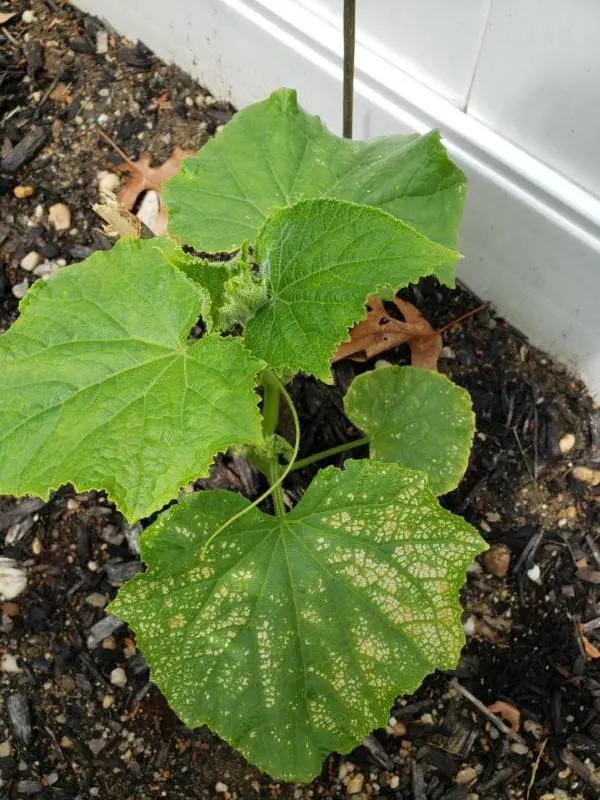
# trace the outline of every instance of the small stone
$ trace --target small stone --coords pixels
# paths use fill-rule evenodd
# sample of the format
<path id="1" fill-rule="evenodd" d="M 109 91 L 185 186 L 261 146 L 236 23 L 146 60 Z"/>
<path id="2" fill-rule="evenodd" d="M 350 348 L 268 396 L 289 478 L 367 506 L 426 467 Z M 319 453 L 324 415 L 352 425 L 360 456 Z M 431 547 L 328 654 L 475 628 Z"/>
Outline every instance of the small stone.
<path id="1" fill-rule="evenodd" d="M 85 602 L 91 606 L 97 608 L 104 608 L 109 600 L 106 595 L 98 592 L 94 592 L 89 595 L 85 598 Z"/>
<path id="2" fill-rule="evenodd" d="M 482 559 L 485 567 L 488 572 L 496 577 L 503 578 L 507 575 L 510 565 L 511 554 L 509 549 L 505 544 L 497 543 L 492 545 L 484 554 Z"/>
<path id="3" fill-rule="evenodd" d="M 87 742 L 87 746 L 94 756 L 97 757 L 102 750 L 107 745 L 107 740 L 101 737 L 92 739 Z"/>
<path id="4" fill-rule="evenodd" d="M 577 508 L 574 506 L 569 506 L 559 510 L 557 515 L 559 520 L 563 520 L 566 522 L 571 521 L 575 521 L 577 518 Z"/>
<path id="5" fill-rule="evenodd" d="M 470 783 L 474 781 L 478 776 L 477 771 L 472 767 L 467 767 L 460 770 L 457 774 L 455 778 L 455 782 L 460 785 L 465 785 Z"/>
<path id="6" fill-rule="evenodd" d="M 41 783 L 37 781 L 29 780 L 24 780 L 17 783 L 17 793 L 25 795 L 34 795 L 43 792 L 43 787 Z"/>
<path id="7" fill-rule="evenodd" d="M 0 671 L 7 673 L 16 674 L 20 673 L 22 671 L 18 664 L 17 660 L 15 656 L 9 653 L 4 653 L 0 658 Z"/>
<path id="8" fill-rule="evenodd" d="M 41 554 L 42 550 L 42 544 L 39 538 L 35 537 L 32 542 L 32 553 L 34 556 L 38 556 Z"/>
<path id="9" fill-rule="evenodd" d="M 215 791 L 218 793 L 227 793 L 229 790 L 229 786 L 224 783 L 220 781 L 218 781 L 215 785 Z"/>
<path id="10" fill-rule="evenodd" d="M 25 296 L 29 288 L 29 282 L 26 278 L 22 281 L 12 286 L 12 292 L 13 296 L 20 300 Z"/>
<path id="11" fill-rule="evenodd" d="M 0 758 L 8 758 L 11 754 L 12 750 L 10 741 L 11 740 L 7 739 L 0 743 Z"/>
<path id="12" fill-rule="evenodd" d="M 34 22 L 35 18 L 34 13 L 30 10 L 25 10 L 22 14 L 21 18 L 24 23 L 26 24 L 30 24 Z"/>
<path id="13" fill-rule="evenodd" d="M 394 366 L 393 365 L 392 363 L 385 359 L 377 359 L 374 365 L 375 369 L 380 369 L 390 367 Z"/>
<path id="14" fill-rule="evenodd" d="M 192 97 L 188 96 L 186 96 L 184 100 L 186 107 L 191 108 L 194 106 L 194 101 Z"/>
<path id="15" fill-rule="evenodd" d="M 530 751 L 526 744 L 518 742 L 515 742 L 511 744 L 510 748 L 512 752 L 518 755 L 525 755 Z"/>
<path id="16" fill-rule="evenodd" d="M 100 644 L 107 637 L 113 633 L 124 624 L 122 621 L 112 615 L 107 615 L 92 626 L 89 631 L 87 639 L 87 645 L 89 649 L 92 649 Z"/>
<path id="17" fill-rule="evenodd" d="M 490 512 L 486 513 L 486 518 L 488 522 L 493 523 L 497 523 L 501 521 L 501 515 L 497 512 L 492 511 L 494 512 Z"/>
<path id="18" fill-rule="evenodd" d="M 59 778 L 59 777 L 57 772 L 52 772 L 46 777 L 46 781 L 49 786 L 51 786 L 58 782 Z"/>
<path id="19" fill-rule="evenodd" d="M 347 788 L 347 793 L 351 795 L 360 793 L 362 790 L 364 782 L 364 776 L 359 773 L 352 777 L 348 783 Z"/>
<path id="20" fill-rule="evenodd" d="M 69 749 L 74 749 L 74 744 L 72 740 L 68 736 L 64 735 L 60 740 L 59 744 L 61 748 L 71 750 Z"/>
<path id="21" fill-rule="evenodd" d="M 116 174 L 108 171 L 100 171 L 97 176 L 98 180 L 98 186 L 100 194 L 114 193 L 118 188 L 120 184 L 120 179 Z"/>
<path id="22" fill-rule="evenodd" d="M 32 196 L 35 192 L 34 187 L 29 185 L 18 185 L 13 188 L 13 193 L 16 199 L 25 199 Z"/>
<path id="23" fill-rule="evenodd" d="M 391 789 L 395 789 L 399 787 L 400 783 L 400 779 L 398 775 L 392 775 L 389 780 L 388 784 Z"/>
<path id="24" fill-rule="evenodd" d="M 63 203 L 54 203 L 48 210 L 50 222 L 57 232 L 62 232 L 68 230 L 71 226 L 71 213 L 69 208 Z"/>
<path id="25" fill-rule="evenodd" d="M 103 650 L 117 651 L 117 644 L 116 640 L 114 636 L 108 636 L 102 641 L 101 645 Z"/>
<path id="26" fill-rule="evenodd" d="M 99 29 L 96 34 L 96 53 L 100 55 L 108 53 L 108 32 L 104 29 Z"/>
<path id="27" fill-rule="evenodd" d="M 531 581 L 539 584 L 541 576 L 541 570 L 539 564 L 534 564 L 531 568 L 527 570 L 527 575 Z"/>
<path id="28" fill-rule="evenodd" d="M 37 251 L 31 251 L 26 254 L 20 262 L 20 267 L 25 270 L 31 272 L 42 262 L 42 257 Z"/>
<path id="29" fill-rule="evenodd" d="M 125 671 L 122 667 L 117 667 L 111 671 L 110 676 L 110 682 L 114 685 L 122 688 L 126 686 L 127 682 L 127 676 Z"/>
<path id="30" fill-rule="evenodd" d="M 108 709 L 112 707 L 113 706 L 115 701 L 115 697 L 112 695 L 106 694 L 105 696 L 104 694 L 102 701 L 102 705 L 104 709 Z"/>
<path id="31" fill-rule="evenodd" d="M 574 468 L 572 473 L 575 478 L 580 481 L 594 487 L 600 485 L 600 471 L 583 466 L 578 466 Z"/>
<path id="32" fill-rule="evenodd" d="M 570 452 L 574 447 L 576 443 L 576 439 L 575 435 L 571 433 L 567 433 L 560 438 L 559 443 L 559 449 L 562 454 L 566 454 Z"/>

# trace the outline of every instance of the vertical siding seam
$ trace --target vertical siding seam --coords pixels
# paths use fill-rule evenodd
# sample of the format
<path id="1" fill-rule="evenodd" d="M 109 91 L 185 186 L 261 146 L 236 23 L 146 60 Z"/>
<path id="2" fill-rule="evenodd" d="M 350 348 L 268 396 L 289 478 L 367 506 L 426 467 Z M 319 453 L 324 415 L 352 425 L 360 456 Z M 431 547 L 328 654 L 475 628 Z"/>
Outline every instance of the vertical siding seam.
<path id="1" fill-rule="evenodd" d="M 461 110 L 467 114 L 475 80 L 484 46 L 484 43 L 486 38 L 494 0 L 488 0 L 488 5 L 487 12 L 485 16 L 485 20 L 482 26 L 480 40 L 476 56 L 470 81 L 465 97 L 464 102 L 461 106 Z"/>

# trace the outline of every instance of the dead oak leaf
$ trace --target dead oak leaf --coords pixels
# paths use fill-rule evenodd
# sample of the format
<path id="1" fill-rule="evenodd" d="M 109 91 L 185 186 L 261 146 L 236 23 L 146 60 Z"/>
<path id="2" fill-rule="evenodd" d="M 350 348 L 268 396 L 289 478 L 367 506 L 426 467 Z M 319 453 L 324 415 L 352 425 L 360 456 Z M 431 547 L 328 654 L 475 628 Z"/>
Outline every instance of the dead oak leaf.
<path id="1" fill-rule="evenodd" d="M 144 155 L 138 160 L 125 163 L 122 168 L 132 173 L 128 181 L 119 192 L 118 199 L 129 211 L 133 210 L 141 195 L 146 192 L 154 192 L 158 195 L 160 208 L 157 219 L 151 227 L 156 236 L 166 233 L 167 211 L 160 198 L 161 187 L 164 182 L 175 175 L 179 170 L 183 159 L 193 155 L 193 151 L 184 150 L 180 147 L 176 147 L 170 157 L 161 165 L 157 167 L 151 167 L 151 159 L 148 155 Z"/>
<path id="2" fill-rule="evenodd" d="M 392 300 L 404 317 L 403 321 L 390 317 L 380 297 L 372 294 L 367 301 L 368 310 L 367 317 L 352 328 L 350 332 L 350 341 L 340 344 L 332 360 L 332 364 L 347 357 L 360 363 L 368 360 L 399 345 L 408 344 L 411 352 L 411 365 L 436 371 L 442 347 L 442 334 L 435 331 L 415 306 L 404 300 L 396 297 Z"/>
<path id="3" fill-rule="evenodd" d="M 12 19 L 17 16 L 17 12 L 0 12 L 0 25 L 4 25 L 10 21 Z"/>
<path id="4" fill-rule="evenodd" d="M 518 732 L 520 729 L 520 719 L 521 715 L 519 710 L 513 704 L 503 701 L 497 701 L 488 707 L 489 711 L 502 717 L 509 725 L 514 732 Z"/>

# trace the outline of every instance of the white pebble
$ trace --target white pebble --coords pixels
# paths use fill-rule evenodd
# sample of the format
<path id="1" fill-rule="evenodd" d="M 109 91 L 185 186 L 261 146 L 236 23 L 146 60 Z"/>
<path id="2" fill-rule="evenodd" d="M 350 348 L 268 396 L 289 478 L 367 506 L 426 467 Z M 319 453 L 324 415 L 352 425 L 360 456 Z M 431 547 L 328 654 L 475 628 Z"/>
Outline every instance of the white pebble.
<path id="1" fill-rule="evenodd" d="M 127 676 L 125 671 L 122 667 L 117 667 L 111 671 L 110 676 L 110 682 L 114 685 L 123 688 L 127 683 Z"/>
<path id="2" fill-rule="evenodd" d="M 229 790 L 228 785 L 220 781 L 218 781 L 215 785 L 215 791 L 218 793 L 227 793 Z"/>
<path id="3" fill-rule="evenodd" d="M 568 434 L 563 435 L 559 441 L 559 448 L 561 453 L 565 454 L 571 451 L 574 447 L 576 443 L 576 439 L 575 435 L 571 433 L 566 433 Z"/>
<path id="4" fill-rule="evenodd" d="M 12 286 L 12 292 L 13 296 L 20 300 L 25 296 L 29 288 L 29 282 L 26 278 L 22 281 Z"/>
<path id="5" fill-rule="evenodd" d="M 49 207 L 49 219 L 51 224 L 57 232 L 67 231 L 71 226 L 71 213 L 69 208 L 63 203 L 56 203 Z"/>
<path id="6" fill-rule="evenodd" d="M 527 570 L 527 575 L 531 581 L 539 584 L 541 576 L 541 570 L 539 564 L 534 564 L 531 568 Z"/>
<path id="7" fill-rule="evenodd" d="M 20 262 L 20 266 L 27 271 L 31 272 L 41 263 L 42 259 L 41 255 L 35 251 L 31 251 L 26 254 Z"/>
<path id="8" fill-rule="evenodd" d="M 106 30 L 101 29 L 96 32 L 96 54 L 106 54 L 108 51 L 108 35 Z"/>
<path id="9" fill-rule="evenodd" d="M 379 369 L 384 368 L 391 367 L 394 365 L 393 364 L 385 359 L 377 359 L 374 365 L 375 369 Z"/>
<path id="10" fill-rule="evenodd" d="M 101 171 L 97 173 L 98 185 L 100 194 L 113 193 L 117 190 L 120 184 L 120 179 L 116 174 L 109 171 Z"/>
<path id="11" fill-rule="evenodd" d="M 475 633 L 476 627 L 476 620 L 474 616 L 470 615 L 464 620 L 463 625 L 463 630 L 466 636 L 472 637 Z"/>
<path id="12" fill-rule="evenodd" d="M 24 11 L 21 17 L 22 21 L 26 24 L 31 24 L 35 19 L 34 13 L 30 10 L 25 10 L 27 11 Z"/>
<path id="13" fill-rule="evenodd" d="M 399 787 L 400 781 L 400 779 L 398 775 L 392 775 L 389 780 L 388 784 L 391 789 L 395 789 Z"/>
<path id="14" fill-rule="evenodd" d="M 26 572 L 12 559 L 4 557 L 0 557 L 0 600 L 7 601 L 13 599 L 23 592 L 27 584 Z"/>
<path id="15" fill-rule="evenodd" d="M 17 660 L 15 656 L 9 653 L 4 653 L 0 658 L 0 671 L 7 673 L 19 673 L 22 671 L 18 664 Z"/>

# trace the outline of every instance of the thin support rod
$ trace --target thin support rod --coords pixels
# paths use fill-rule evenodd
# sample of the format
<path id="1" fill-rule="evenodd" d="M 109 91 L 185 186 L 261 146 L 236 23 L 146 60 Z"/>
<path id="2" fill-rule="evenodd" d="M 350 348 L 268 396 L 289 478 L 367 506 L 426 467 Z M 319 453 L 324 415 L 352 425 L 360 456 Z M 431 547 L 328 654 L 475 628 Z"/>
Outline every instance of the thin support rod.
<path id="1" fill-rule="evenodd" d="M 353 106 L 354 84 L 355 42 L 355 32 L 356 0 L 344 0 L 344 14 L 343 25 L 344 47 L 343 80 L 343 134 L 344 138 L 352 139 L 353 131 Z"/>

